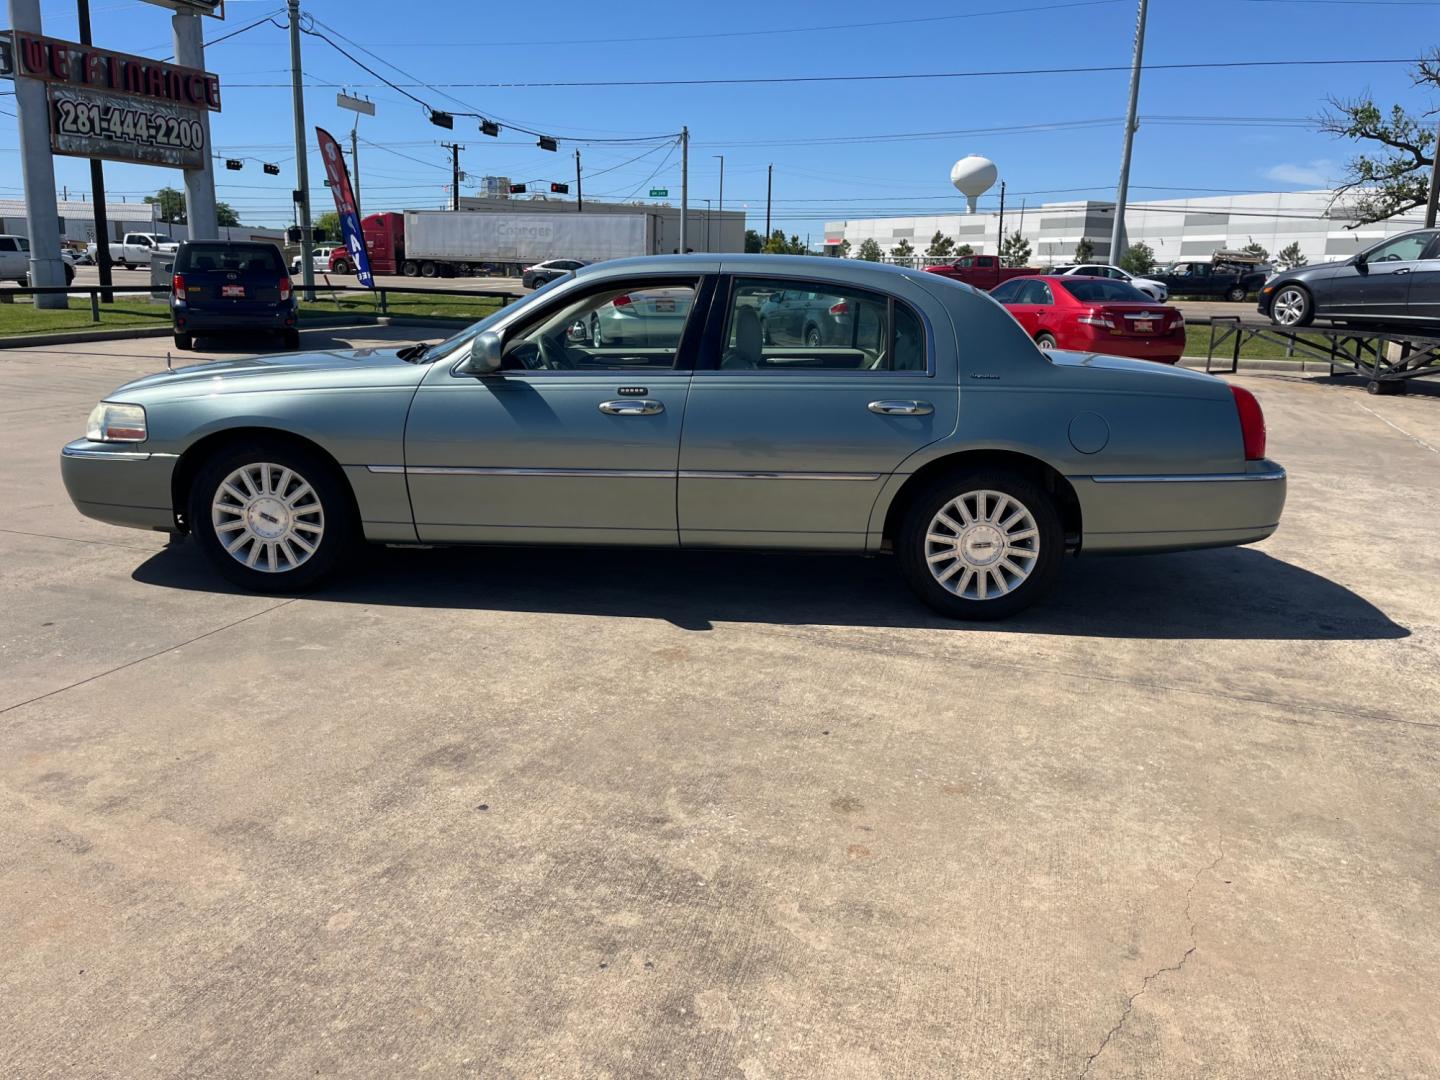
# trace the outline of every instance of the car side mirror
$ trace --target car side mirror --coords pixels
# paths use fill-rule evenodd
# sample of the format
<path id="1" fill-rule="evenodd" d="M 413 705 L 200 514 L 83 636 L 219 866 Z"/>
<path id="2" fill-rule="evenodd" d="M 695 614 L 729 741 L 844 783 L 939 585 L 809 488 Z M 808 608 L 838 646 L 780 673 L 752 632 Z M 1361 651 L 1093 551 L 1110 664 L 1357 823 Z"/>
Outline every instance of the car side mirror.
<path id="1" fill-rule="evenodd" d="M 1365 267 L 1368 263 L 1368 259 L 1366 253 L 1362 252 L 1356 255 L 1353 260 L 1354 264 L 1358 267 Z"/>
<path id="2" fill-rule="evenodd" d="M 483 331 L 472 340 L 468 356 L 461 369 L 464 373 L 481 376 L 492 374 L 500 369 L 502 360 L 503 340 L 500 335 L 492 331 Z"/>

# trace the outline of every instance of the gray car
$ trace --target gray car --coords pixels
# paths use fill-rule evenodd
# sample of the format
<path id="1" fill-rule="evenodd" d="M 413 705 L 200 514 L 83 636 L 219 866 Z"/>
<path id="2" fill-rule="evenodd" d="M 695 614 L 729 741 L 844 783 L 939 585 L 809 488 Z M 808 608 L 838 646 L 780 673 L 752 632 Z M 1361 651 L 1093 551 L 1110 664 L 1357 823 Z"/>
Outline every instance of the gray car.
<path id="1" fill-rule="evenodd" d="M 579 271 L 435 346 L 318 352 L 211 363 L 151 375 L 118 388 L 92 412 L 85 437 L 64 447 L 60 463 L 67 490 L 80 512 L 110 523 L 191 535 L 219 573 L 247 588 L 273 593 L 309 589 L 336 568 L 351 542 L 421 545 L 498 543 L 781 548 L 894 554 L 908 582 L 925 602 L 954 617 L 995 619 L 1037 600 L 1058 573 L 1065 554 L 1146 552 L 1251 543 L 1276 530 L 1285 498 L 1285 471 L 1265 456 L 1264 420 L 1252 394 L 1210 376 L 1112 357 L 1039 350 L 1005 309 L 983 293 L 932 274 L 857 261 L 750 255 L 684 255 L 609 262 Z M 619 296 L 684 293 L 688 316 L 645 344 L 599 347 L 572 331 Z M 777 292 L 823 295 L 849 307 L 849 336 L 834 333 L 823 343 L 765 342 L 759 312 Z"/>
<path id="2" fill-rule="evenodd" d="M 1417 230 L 1388 238 L 1344 260 L 1286 270 L 1269 278 L 1259 292 L 1258 311 L 1282 327 L 1304 327 L 1317 318 L 1352 323 L 1390 325 L 1399 328 L 1431 330 L 1440 327 L 1440 230 Z"/>

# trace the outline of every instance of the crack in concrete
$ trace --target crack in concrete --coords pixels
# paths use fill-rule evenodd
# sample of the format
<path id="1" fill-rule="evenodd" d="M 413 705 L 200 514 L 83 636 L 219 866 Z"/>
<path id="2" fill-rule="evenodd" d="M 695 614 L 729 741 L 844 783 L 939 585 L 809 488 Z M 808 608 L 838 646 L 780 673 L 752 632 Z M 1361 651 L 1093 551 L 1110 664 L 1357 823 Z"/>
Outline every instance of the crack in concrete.
<path id="1" fill-rule="evenodd" d="M 1185 918 L 1189 925 L 1190 944 L 1177 961 L 1145 976 L 1136 992 L 1127 997 L 1119 1018 L 1104 1036 L 1099 1045 L 1087 1058 L 1080 1074 L 1081 1080 L 1088 1076 L 1095 1062 L 1125 1025 L 1132 1013 L 1136 1002 L 1161 975 L 1180 972 L 1198 948 L 1198 923 L 1192 915 L 1193 894 L 1203 876 L 1214 871 L 1224 857 L 1223 842 L 1219 853 L 1209 865 L 1197 871 L 1185 895 Z"/>

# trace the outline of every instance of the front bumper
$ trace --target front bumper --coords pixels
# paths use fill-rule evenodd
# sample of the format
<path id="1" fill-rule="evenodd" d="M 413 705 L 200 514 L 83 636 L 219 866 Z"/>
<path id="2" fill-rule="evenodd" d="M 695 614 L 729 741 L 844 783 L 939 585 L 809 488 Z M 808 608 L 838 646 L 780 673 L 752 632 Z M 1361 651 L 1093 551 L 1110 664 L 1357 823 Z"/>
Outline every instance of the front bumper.
<path id="1" fill-rule="evenodd" d="M 1267 538 L 1277 529 L 1286 498 L 1287 480 L 1285 469 L 1271 460 L 1248 462 L 1244 472 L 1217 474 L 1094 476 L 1069 478 L 1080 500 L 1084 532 L 1082 551 L 1097 553 L 1124 553 L 1177 550 L 1246 544 Z"/>
<path id="2" fill-rule="evenodd" d="M 146 451 L 143 444 L 110 444 L 81 439 L 66 445 L 61 451 L 61 474 L 66 490 L 77 509 L 85 516 L 111 524 L 154 531 L 173 531 L 175 527 L 171 483 L 177 455 Z"/>

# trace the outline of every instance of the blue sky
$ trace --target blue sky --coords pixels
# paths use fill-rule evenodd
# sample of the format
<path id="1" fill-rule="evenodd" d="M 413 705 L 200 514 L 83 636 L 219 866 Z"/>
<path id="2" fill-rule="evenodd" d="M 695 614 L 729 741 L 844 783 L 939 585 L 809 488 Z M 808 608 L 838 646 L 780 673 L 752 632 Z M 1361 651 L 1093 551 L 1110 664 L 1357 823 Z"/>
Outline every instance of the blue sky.
<path id="1" fill-rule="evenodd" d="M 971 152 L 994 158 L 1011 193 L 1006 206 L 1114 195 L 1128 76 L 1124 73 L 1054 74 L 1053 67 L 1129 65 L 1136 0 L 928 0 L 894 7 L 844 0 L 821 3 L 499 4 L 307 0 L 304 11 L 415 78 L 409 78 L 343 41 L 339 43 L 395 82 L 467 83 L 819 76 L 1041 68 L 1044 75 L 738 86 L 476 87 L 409 91 L 439 108 L 465 109 L 579 142 L 590 196 L 618 198 L 664 186 L 679 201 L 679 153 L 666 145 L 601 142 L 691 129 L 691 205 L 719 200 L 717 154 L 725 154 L 725 207 L 749 209 L 751 227 L 763 228 L 766 165 L 775 164 L 775 225 L 819 242 L 824 220 L 889 212 L 946 212 L 962 205 L 947 180 L 950 163 Z M 1333 95 L 1373 92 L 1379 100 L 1433 109 L 1401 65 L 1146 71 L 1132 174 L 1132 202 L 1207 193 L 1207 189 L 1296 190 L 1318 186 L 1339 173 L 1348 146 L 1301 126 L 1163 120 L 1176 117 L 1308 119 Z M 1337 0 L 1151 0 L 1146 64 L 1249 60 L 1408 57 L 1440 42 L 1440 3 Z M 219 195 L 252 224 L 288 223 L 294 163 L 286 33 L 267 24 L 210 48 L 206 66 L 221 76 L 225 108 L 211 120 L 217 152 L 249 158 L 243 172 L 218 171 Z M 364 211 L 444 205 L 449 181 L 448 133 L 428 123 L 420 105 L 382 85 L 318 38 L 304 38 L 307 122 L 344 137 L 355 117 L 335 106 L 335 86 L 350 87 L 376 101 L 377 116 L 360 120 Z M 480 135 L 473 120 L 457 119 L 453 138 L 465 145 L 461 164 L 473 179 L 490 172 L 528 181 L 574 181 L 573 141 L 562 141 L 559 154 L 538 150 L 532 137 L 506 130 L 498 140 Z M 168 11 L 136 0 L 91 0 L 96 45 L 161 58 L 171 52 Z M 175 171 L 110 163 L 105 167 L 109 192 L 132 200 L 180 177 Z M 228 0 L 226 21 L 205 21 L 209 39 L 283 8 L 281 0 Z M 0 196 L 21 195 L 14 126 L 0 136 Z M 43 0 L 45 33 L 73 41 L 77 28 L 72 0 Z M 81 159 L 56 158 L 57 185 L 88 192 L 88 165 Z M 330 208 L 310 134 L 315 212 Z M 959 130 L 975 133 L 892 140 L 873 137 Z M 281 176 L 264 176 L 261 161 L 280 163 Z"/>

